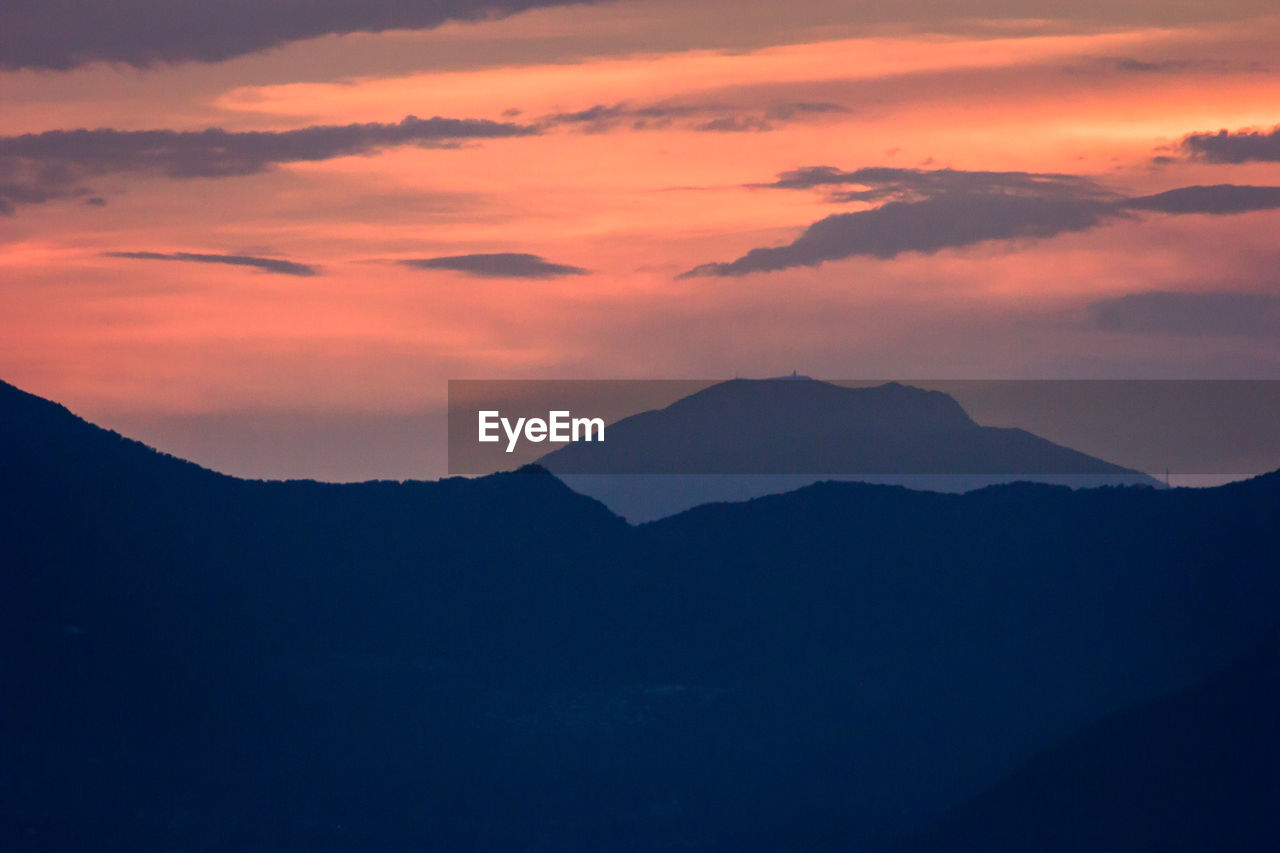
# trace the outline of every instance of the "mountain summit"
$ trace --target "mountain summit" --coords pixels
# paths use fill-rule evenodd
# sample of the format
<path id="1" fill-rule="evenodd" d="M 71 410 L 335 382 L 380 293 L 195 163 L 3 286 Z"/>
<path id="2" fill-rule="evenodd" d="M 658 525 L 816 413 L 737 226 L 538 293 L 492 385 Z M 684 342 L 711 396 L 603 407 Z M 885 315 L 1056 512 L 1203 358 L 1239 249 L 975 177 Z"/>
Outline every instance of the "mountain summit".
<path id="1" fill-rule="evenodd" d="M 818 380 L 734 380 L 714 385 L 661 409 L 637 414 L 610 425 L 606 443 L 574 443 L 543 456 L 544 466 L 556 473 L 637 473 L 945 475 L 968 474 L 1065 475 L 1096 474 L 1143 476 L 1137 472 L 1050 442 L 1023 430 L 982 426 L 974 422 L 950 395 L 894 382 L 871 387 L 845 387 Z"/>
<path id="2" fill-rule="evenodd" d="M 605 443 L 572 443 L 543 457 L 541 463 L 576 489 L 595 497 L 632 521 L 649 520 L 709 501 L 736 500 L 797 488 L 820 479 L 864 480 L 941 491 L 965 491 L 1011 480 L 1039 480 L 1075 486 L 1113 484 L 1160 485 L 1151 477 L 1044 439 L 1022 429 L 977 425 L 951 395 L 894 382 L 868 387 L 848 387 L 798 376 L 763 380 L 737 379 L 713 385 L 659 410 L 643 412 L 609 425 Z"/>

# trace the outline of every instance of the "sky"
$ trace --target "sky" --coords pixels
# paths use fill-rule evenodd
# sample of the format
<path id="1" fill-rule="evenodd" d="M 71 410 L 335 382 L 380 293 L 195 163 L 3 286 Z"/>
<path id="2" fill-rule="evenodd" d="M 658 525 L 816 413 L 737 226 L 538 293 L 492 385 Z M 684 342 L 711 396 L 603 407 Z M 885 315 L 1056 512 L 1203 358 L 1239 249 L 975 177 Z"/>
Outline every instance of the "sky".
<path id="1" fill-rule="evenodd" d="M 827 378 L 1280 378 L 1280 15 L 1271 1 L 1145 2 L 743 0 L 568 2 L 560 0 L 224 0 L 100 0 L 0 1 L 0 378 L 131 436 L 231 474 L 342 479 L 430 477 L 444 473 L 444 405 L 448 379 L 567 378 L 722 378 L 800 373 Z"/>

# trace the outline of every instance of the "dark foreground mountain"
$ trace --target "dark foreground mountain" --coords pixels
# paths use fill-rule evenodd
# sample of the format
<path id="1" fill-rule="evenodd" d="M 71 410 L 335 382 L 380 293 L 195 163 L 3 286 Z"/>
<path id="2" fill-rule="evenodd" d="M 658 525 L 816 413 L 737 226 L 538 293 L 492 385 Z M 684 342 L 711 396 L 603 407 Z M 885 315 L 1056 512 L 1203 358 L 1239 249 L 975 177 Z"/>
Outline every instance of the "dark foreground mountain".
<path id="1" fill-rule="evenodd" d="M 1032 758 L 997 786 L 954 811 L 900 850 L 999 853 L 1093 851 L 1161 851 L 1165 853 L 1253 853 L 1280 849 L 1280 630 L 1274 631 L 1239 660 L 1200 685 L 1111 715 Z"/>
<path id="2" fill-rule="evenodd" d="M 896 383 L 856 388 L 801 377 L 763 380 L 736 380 L 716 384 L 661 409 L 636 414 L 609 425 L 604 443 L 571 443 L 546 455 L 539 462 L 581 493 L 594 497 L 631 521 L 648 521 L 712 501 L 735 501 L 792 490 L 823 479 L 856 480 L 959 493 L 993 484 L 1029 479 L 1071 485 L 1160 485 L 1149 476 L 1062 446 L 1021 429 L 979 426 L 949 394 Z"/>
<path id="3" fill-rule="evenodd" d="M 1280 475 L 1203 491 L 1008 485 L 957 496 L 862 484 L 824 484 L 739 505 L 710 506 L 635 528 L 539 469 L 472 480 L 345 485 L 240 481 L 170 458 L 85 423 L 56 405 L 0 385 L 0 847 L 18 850 L 455 850 L 854 849 L 913 829 L 989 787 L 1027 758 L 1101 715 L 1203 679 L 1253 644 L 1279 614 Z"/>

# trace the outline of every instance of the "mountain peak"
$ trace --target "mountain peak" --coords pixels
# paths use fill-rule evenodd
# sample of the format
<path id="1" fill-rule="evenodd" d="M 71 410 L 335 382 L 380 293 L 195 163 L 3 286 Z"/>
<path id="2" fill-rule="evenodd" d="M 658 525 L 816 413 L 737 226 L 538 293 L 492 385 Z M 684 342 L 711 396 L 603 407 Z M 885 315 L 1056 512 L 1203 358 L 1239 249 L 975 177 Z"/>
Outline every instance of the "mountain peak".
<path id="1" fill-rule="evenodd" d="M 728 418 L 748 415 L 775 431 L 809 431 L 818 423 L 846 429 L 907 430 L 914 431 L 971 427 L 976 426 L 957 402 L 947 394 L 892 382 L 874 386 L 850 387 L 798 375 L 765 379 L 736 379 L 718 383 L 672 404 L 662 411 L 670 413 L 699 413 L 707 417 Z"/>

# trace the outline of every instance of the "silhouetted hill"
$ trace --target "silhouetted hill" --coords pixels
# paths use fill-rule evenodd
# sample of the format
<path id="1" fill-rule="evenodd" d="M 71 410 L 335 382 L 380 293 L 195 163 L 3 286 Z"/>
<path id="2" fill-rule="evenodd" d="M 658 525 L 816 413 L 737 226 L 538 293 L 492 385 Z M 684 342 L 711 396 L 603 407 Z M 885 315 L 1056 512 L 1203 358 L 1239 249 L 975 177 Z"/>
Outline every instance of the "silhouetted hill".
<path id="1" fill-rule="evenodd" d="M 1198 686 L 1111 715 L 1034 757 L 995 787 L 938 822 L 911 846 L 912 850 L 996 853 L 1095 851 L 1138 851 L 1248 853 L 1280 849 L 1280 633 L 1278 629 L 1235 663 Z"/>
<path id="2" fill-rule="evenodd" d="M 940 804 L 977 791 L 967 786 L 976 778 L 995 779 L 1037 748 L 1111 709 L 1202 677 L 1227 660 L 1219 655 L 1228 644 L 1238 652 L 1276 619 L 1280 577 L 1262 542 L 1274 540 L 1265 516 L 1275 506 L 1280 477 L 1271 476 L 1212 490 L 1157 490 L 1134 487 L 1079 490 L 1023 482 L 955 496 L 852 483 L 826 483 L 737 505 L 710 505 L 644 527 L 648 537 L 680 552 L 697 573 L 673 569 L 667 579 L 676 601 L 715 602 L 715 606 L 672 622 L 697 625 L 682 645 L 696 647 L 695 635 L 706 631 L 740 652 L 736 664 L 749 667 L 771 658 L 784 640 L 793 651 L 776 676 L 796 705 L 829 713 L 807 721 L 818 730 L 841 733 L 833 742 L 855 770 L 837 782 L 861 806 L 878 802 L 882 814 L 925 816 Z M 834 834 L 838 850 L 866 838 L 866 813 L 852 819 L 862 835 Z"/>
<path id="3" fill-rule="evenodd" d="M 1055 444 L 1018 429 L 978 426 L 949 395 L 895 383 L 855 389 L 813 380 L 774 380 L 735 380 L 714 385 L 661 409 L 637 414 L 609 426 L 607 442 L 569 444 L 544 456 L 543 464 L 555 473 L 870 474 L 1024 474 L 1041 475 L 1138 473 Z"/>
<path id="4" fill-rule="evenodd" d="M 5 849 L 308 850 L 530 849 L 537 850 L 789 849 L 827 844 L 855 847 L 912 828 L 988 787 L 1034 753 L 1103 714 L 1204 678 L 1254 642 L 1280 611 L 1280 580 L 1275 569 L 1280 476 L 1201 491 L 1006 485 L 961 495 L 832 482 L 742 504 L 705 507 L 635 528 L 538 468 L 472 480 L 344 485 L 236 480 L 160 455 L 6 386 L 0 388 L 0 684 L 0 843 Z"/>
<path id="5" fill-rule="evenodd" d="M 600 500 L 632 521 L 649 521 L 705 502 L 737 500 L 791 490 L 823 478 L 866 479 L 945 491 L 962 491 L 999 482 L 1033 478 L 1075 485 L 1160 484 L 1148 476 L 1056 444 L 1020 429 L 979 426 L 950 395 L 892 382 L 875 387 L 851 388 L 805 378 L 734 380 L 714 385 L 663 408 L 634 415 L 609 425 L 604 443 L 571 443 L 546 455 L 539 461 L 577 490 Z"/>

